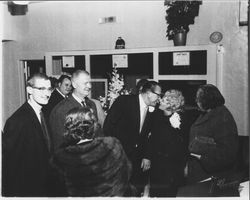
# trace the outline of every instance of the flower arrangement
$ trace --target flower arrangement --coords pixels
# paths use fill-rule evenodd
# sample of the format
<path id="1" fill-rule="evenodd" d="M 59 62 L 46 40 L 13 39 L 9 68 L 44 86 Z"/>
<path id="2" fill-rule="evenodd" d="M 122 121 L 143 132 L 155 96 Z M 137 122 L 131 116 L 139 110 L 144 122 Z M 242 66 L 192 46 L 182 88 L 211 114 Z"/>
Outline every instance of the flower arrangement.
<path id="1" fill-rule="evenodd" d="M 115 68 L 113 68 L 112 73 L 109 80 L 107 97 L 104 97 L 100 96 L 99 99 L 103 108 L 106 114 L 108 110 L 111 106 L 117 97 L 121 95 L 129 95 L 131 92 L 131 90 L 127 90 L 125 87 L 124 80 L 123 76 L 119 74 L 117 69 Z"/>
<path id="2" fill-rule="evenodd" d="M 169 122 L 170 121 L 172 127 L 175 128 L 180 129 L 181 121 L 180 115 L 176 112 L 169 118 Z"/>

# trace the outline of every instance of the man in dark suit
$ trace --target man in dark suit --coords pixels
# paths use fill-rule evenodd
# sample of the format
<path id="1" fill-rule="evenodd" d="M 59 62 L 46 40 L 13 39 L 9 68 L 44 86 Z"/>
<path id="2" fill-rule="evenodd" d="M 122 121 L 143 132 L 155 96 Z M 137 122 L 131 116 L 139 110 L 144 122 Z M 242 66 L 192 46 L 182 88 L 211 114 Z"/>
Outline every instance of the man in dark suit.
<path id="1" fill-rule="evenodd" d="M 149 106 L 155 107 L 160 98 L 161 92 L 161 88 L 157 82 L 149 81 L 145 83 L 140 94 L 138 95 L 131 95 L 119 96 L 112 105 L 104 122 L 104 134 L 107 136 L 113 136 L 119 139 L 128 157 L 132 161 L 133 170 L 132 174 L 131 181 L 136 187 L 138 192 L 137 196 L 141 196 L 143 190 L 146 183 L 145 173 L 150 167 L 149 153 L 148 144 L 148 136 L 150 129 L 151 114 L 148 110 Z"/>
<path id="2" fill-rule="evenodd" d="M 105 120 L 100 118 L 105 115 L 98 115 L 101 111 L 97 109 L 96 103 L 87 97 L 90 93 L 91 89 L 91 80 L 90 76 L 88 72 L 83 70 L 77 70 L 77 71 L 73 73 L 71 79 L 73 88 L 73 92 L 72 93 L 69 97 L 62 101 L 58 103 L 52 111 L 50 115 L 50 119 L 49 119 L 52 136 L 53 148 L 55 152 L 62 144 L 64 132 L 65 132 L 64 125 L 65 117 L 67 113 L 67 112 L 76 107 L 88 107 L 92 109 L 95 115 L 98 120 L 98 122 L 103 121 Z"/>
<path id="3" fill-rule="evenodd" d="M 49 116 L 52 110 L 58 103 L 66 98 L 67 98 L 70 93 L 72 88 L 71 85 L 71 81 L 69 76 L 65 75 L 61 75 L 59 79 L 58 80 L 58 87 L 56 87 L 52 93 L 50 98 L 48 104 L 43 107 L 42 109 L 46 117 L 46 119 L 49 119 Z"/>
<path id="4" fill-rule="evenodd" d="M 47 190 L 50 150 L 51 145 L 50 140 L 43 115 L 41 115 L 41 109 L 43 105 L 47 104 L 51 94 L 51 83 L 48 77 L 44 74 L 37 73 L 30 77 L 27 82 L 27 91 L 29 95 L 29 100 L 22 105 L 6 122 L 2 136 L 2 196 L 13 196 L 26 197 L 24 196 L 40 197 L 48 195 Z"/>

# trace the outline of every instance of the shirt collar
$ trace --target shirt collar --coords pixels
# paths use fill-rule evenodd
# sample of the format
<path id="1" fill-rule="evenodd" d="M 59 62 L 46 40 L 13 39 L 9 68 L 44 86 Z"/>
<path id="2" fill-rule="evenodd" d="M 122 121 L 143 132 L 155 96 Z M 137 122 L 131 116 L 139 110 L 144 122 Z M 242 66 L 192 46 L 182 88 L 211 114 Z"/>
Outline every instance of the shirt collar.
<path id="1" fill-rule="evenodd" d="M 60 95 L 61 94 L 65 99 L 66 97 L 57 87 L 56 89 Z"/>
<path id="2" fill-rule="evenodd" d="M 35 111 L 39 113 L 41 110 L 42 106 L 38 104 L 30 99 L 29 98 L 28 102 Z"/>
<path id="3" fill-rule="evenodd" d="M 72 94 L 73 98 L 82 105 L 82 101 L 86 101 L 84 100 L 82 100 L 73 93 Z"/>
<path id="4" fill-rule="evenodd" d="M 35 102 L 30 99 L 29 98 L 28 102 L 35 112 L 37 117 L 39 121 L 41 121 L 40 116 L 40 114 L 42 106 L 41 106 Z"/>
<path id="5" fill-rule="evenodd" d="M 139 94 L 139 101 L 140 107 L 144 107 L 142 108 L 148 107 L 144 101 L 141 94 Z"/>
<path id="6" fill-rule="evenodd" d="M 94 139 L 81 139 L 77 144 L 85 143 L 93 140 Z"/>

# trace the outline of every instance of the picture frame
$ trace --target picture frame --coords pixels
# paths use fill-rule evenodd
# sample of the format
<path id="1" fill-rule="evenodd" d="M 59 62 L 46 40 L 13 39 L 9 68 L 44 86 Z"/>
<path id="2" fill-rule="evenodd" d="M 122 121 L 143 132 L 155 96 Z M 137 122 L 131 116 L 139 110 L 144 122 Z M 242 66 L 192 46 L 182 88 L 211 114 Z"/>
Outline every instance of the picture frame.
<path id="1" fill-rule="evenodd" d="M 75 66 L 75 57 L 73 56 L 62 56 L 62 60 L 63 68 L 74 68 Z"/>
<path id="2" fill-rule="evenodd" d="M 93 98 L 98 100 L 100 96 L 105 97 L 107 96 L 108 86 L 108 80 L 106 79 L 91 79 L 92 88 L 91 89 L 90 98 Z"/>
<path id="3" fill-rule="evenodd" d="M 249 7 L 248 3 L 249 4 L 248 0 L 239 0 L 239 26 L 247 26 L 248 24 L 248 5 Z"/>

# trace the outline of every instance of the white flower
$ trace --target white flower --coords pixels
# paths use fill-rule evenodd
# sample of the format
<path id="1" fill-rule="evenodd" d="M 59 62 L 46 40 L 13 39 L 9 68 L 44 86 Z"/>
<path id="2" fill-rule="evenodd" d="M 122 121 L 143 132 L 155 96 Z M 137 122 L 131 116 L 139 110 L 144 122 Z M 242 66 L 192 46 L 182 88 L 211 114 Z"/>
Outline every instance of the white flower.
<path id="1" fill-rule="evenodd" d="M 179 114 L 175 112 L 169 119 L 170 122 L 173 128 L 175 128 L 180 129 L 181 121 L 180 115 Z"/>
<path id="2" fill-rule="evenodd" d="M 152 106 L 149 106 L 149 110 L 148 108 L 149 112 L 152 112 L 156 109 Z"/>
<path id="3" fill-rule="evenodd" d="M 106 97 L 99 97 L 99 99 L 101 102 L 101 104 L 105 112 L 109 109 L 117 97 L 121 95 L 128 95 L 132 92 L 129 90 L 125 89 L 124 79 L 122 75 L 119 74 L 117 69 L 115 68 L 113 68 L 112 73 L 112 77 L 111 75 L 110 80 L 108 86 L 108 92 Z"/>

